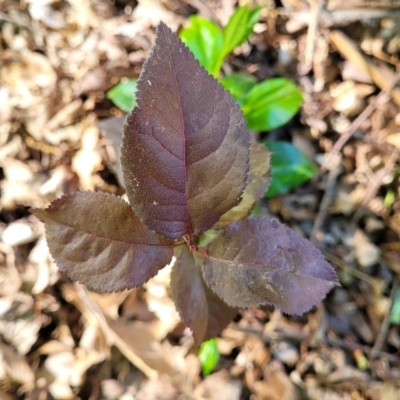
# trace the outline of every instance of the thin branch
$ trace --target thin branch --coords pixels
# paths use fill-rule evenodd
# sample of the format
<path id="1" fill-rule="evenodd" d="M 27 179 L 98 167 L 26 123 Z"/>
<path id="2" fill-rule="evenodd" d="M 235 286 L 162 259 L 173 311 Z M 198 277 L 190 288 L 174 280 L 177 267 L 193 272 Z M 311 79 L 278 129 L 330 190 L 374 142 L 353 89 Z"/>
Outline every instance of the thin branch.
<path id="1" fill-rule="evenodd" d="M 396 85 L 400 79 L 400 69 L 396 74 L 394 78 L 377 96 L 363 111 L 351 124 L 348 128 L 345 133 L 342 134 L 335 144 L 327 158 L 327 163 L 329 163 L 329 158 L 334 157 L 339 154 L 342 149 L 347 142 L 357 130 L 370 116 L 377 106 L 384 103 L 388 101 L 389 95 L 391 91 Z"/>
<path id="2" fill-rule="evenodd" d="M 308 73 L 311 70 L 314 57 L 315 47 L 319 22 L 320 17 L 324 1 L 325 0 L 309 0 L 310 4 L 311 12 L 307 35 L 305 52 L 304 73 Z"/>
<path id="3" fill-rule="evenodd" d="M 390 305 L 389 312 L 385 316 L 382 322 L 379 334 L 371 350 L 370 355 L 372 359 L 379 357 L 382 347 L 386 339 L 388 331 L 390 324 L 390 311 L 392 308 L 394 303 L 397 290 L 398 286 L 398 278 L 396 277 L 393 284 L 390 296 Z"/>

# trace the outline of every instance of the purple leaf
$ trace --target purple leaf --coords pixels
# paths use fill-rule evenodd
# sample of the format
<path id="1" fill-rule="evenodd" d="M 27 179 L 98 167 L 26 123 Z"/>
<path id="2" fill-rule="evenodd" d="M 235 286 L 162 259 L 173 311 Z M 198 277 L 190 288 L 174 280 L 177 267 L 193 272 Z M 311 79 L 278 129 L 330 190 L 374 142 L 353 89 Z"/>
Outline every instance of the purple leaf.
<path id="1" fill-rule="evenodd" d="M 270 180 L 270 153 L 265 145 L 254 142 L 250 147 L 249 168 L 246 187 L 242 195 L 240 203 L 221 216 L 219 220 L 213 228 L 214 229 L 222 229 L 234 221 L 246 218 L 251 212 L 255 204 L 264 194 L 268 188 Z"/>
<path id="2" fill-rule="evenodd" d="M 67 195 L 54 201 L 46 210 L 34 209 L 30 211 L 46 224 L 46 237 L 52 255 L 61 271 L 74 281 L 79 281 L 95 291 L 100 292 L 120 291 L 141 285 L 157 273 L 159 269 L 163 267 L 170 262 L 173 252 L 173 242 L 158 236 L 142 224 L 129 205 L 122 199 L 105 193 L 95 192 L 78 192 L 71 195 Z"/>
<path id="3" fill-rule="evenodd" d="M 179 238 L 186 234 L 192 237 L 200 234 L 213 226 L 223 214 L 237 204 L 245 185 L 249 152 L 249 135 L 243 115 L 229 93 L 200 66 L 188 49 L 165 24 L 161 23 L 157 29 L 155 44 L 150 55 L 143 68 L 137 87 L 137 107 L 126 117 L 121 152 L 121 161 L 128 198 L 136 213 L 151 230 L 170 238 Z"/>
<path id="4" fill-rule="evenodd" d="M 177 309 L 182 319 L 188 327 L 192 330 L 195 341 L 199 344 L 217 335 L 226 327 L 236 314 L 237 310 L 228 306 L 215 294 L 209 289 L 202 279 L 201 274 L 189 249 L 187 246 L 183 246 L 182 251 L 173 268 L 171 276 L 171 293 Z"/>
<path id="5" fill-rule="evenodd" d="M 308 241 L 300 236 L 296 232 L 275 220 L 262 217 L 232 223 L 208 245 L 208 256 L 203 267 L 204 278 L 209 287 L 229 305 L 233 307 L 244 308 L 256 307 L 262 304 L 272 304 L 286 313 L 299 315 L 307 311 L 323 299 L 338 281 L 335 271 L 324 259 L 320 251 Z"/>

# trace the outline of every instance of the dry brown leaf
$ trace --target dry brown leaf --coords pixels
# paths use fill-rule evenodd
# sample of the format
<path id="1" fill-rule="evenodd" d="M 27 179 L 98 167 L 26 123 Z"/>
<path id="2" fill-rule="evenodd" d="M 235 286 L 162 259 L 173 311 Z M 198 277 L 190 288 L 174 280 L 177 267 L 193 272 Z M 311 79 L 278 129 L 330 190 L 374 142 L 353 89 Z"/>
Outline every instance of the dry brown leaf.
<path id="1" fill-rule="evenodd" d="M 25 390 L 29 391 L 33 389 L 35 384 L 35 376 L 31 368 L 28 364 L 25 358 L 19 354 L 10 346 L 0 341 L 0 382 L 7 380 L 11 382 L 20 384 L 24 386 Z"/>
<path id="2" fill-rule="evenodd" d="M 146 290 L 144 297 L 147 303 L 148 309 L 157 316 L 158 320 L 154 322 L 155 328 L 152 333 L 159 341 L 174 329 L 176 325 L 180 323 L 180 318 L 173 301 L 168 292 L 170 284 L 170 276 L 172 268 L 175 262 L 175 258 L 174 257 L 169 265 L 159 271 L 157 275 L 149 280 L 144 286 Z"/>
<path id="3" fill-rule="evenodd" d="M 99 305 L 90 297 L 86 288 L 78 283 L 73 286 L 66 284 L 63 288 L 63 294 L 67 301 L 71 302 L 80 310 L 87 320 L 98 325 L 103 333 L 109 345 L 115 345 L 128 360 L 150 378 L 154 378 L 163 373 L 173 377 L 177 372 L 171 365 L 171 355 L 164 352 L 153 336 L 151 328 L 148 324 L 142 324 L 138 322 L 115 321 L 103 314 Z M 178 356 L 175 352 L 174 357 Z"/>
<path id="4" fill-rule="evenodd" d="M 370 241 L 368 237 L 364 233 L 364 232 L 360 230 L 356 230 L 354 236 L 353 241 L 356 257 L 358 262 L 361 267 L 369 267 L 375 264 L 379 261 L 380 255 L 380 249 Z"/>
<path id="5" fill-rule="evenodd" d="M 395 75 L 388 69 L 383 69 L 383 66 L 378 67 L 366 58 L 357 48 L 356 44 L 342 32 L 337 30 L 330 32 L 329 37 L 332 42 L 335 46 L 343 55 L 347 59 L 355 63 L 360 68 L 369 74 L 377 85 L 382 89 L 390 85 L 395 78 Z M 399 107 L 400 104 L 400 89 L 394 88 L 390 93 L 393 99 Z"/>
<path id="6" fill-rule="evenodd" d="M 98 128 L 102 131 L 104 136 L 110 144 L 108 147 L 108 151 L 111 165 L 110 166 L 115 173 L 117 177 L 119 183 L 123 188 L 124 186 L 122 170 L 120 162 L 120 150 L 122 139 L 122 132 L 125 119 L 125 116 L 121 117 L 115 117 L 102 120 L 97 124 Z"/>
<path id="7" fill-rule="evenodd" d="M 226 370 L 221 370 L 207 377 L 196 387 L 194 391 L 195 399 L 202 400 L 202 399 L 213 400 L 239 400 L 242 392 L 242 381 L 235 379 L 231 379 Z"/>
<path id="8" fill-rule="evenodd" d="M 254 392 L 263 399 L 274 400 L 279 400 L 283 399 L 288 400 L 298 400 L 299 396 L 293 383 L 279 363 L 273 362 L 264 369 L 264 380 L 255 382 L 254 385 Z"/>
<path id="9" fill-rule="evenodd" d="M 17 349 L 18 353 L 22 355 L 27 354 L 30 350 L 32 346 L 37 340 L 40 329 L 42 325 L 42 321 L 39 319 L 32 316 L 7 321 L 0 319 L 0 333 L 4 339 L 10 343 Z"/>
<path id="10" fill-rule="evenodd" d="M 82 138 L 81 148 L 72 159 L 72 169 L 76 172 L 79 177 L 81 185 L 84 190 L 94 190 L 94 185 L 92 175 L 96 172 L 102 169 L 101 157 L 98 151 L 98 143 L 99 137 L 97 128 L 93 126 L 89 126 L 85 131 Z"/>

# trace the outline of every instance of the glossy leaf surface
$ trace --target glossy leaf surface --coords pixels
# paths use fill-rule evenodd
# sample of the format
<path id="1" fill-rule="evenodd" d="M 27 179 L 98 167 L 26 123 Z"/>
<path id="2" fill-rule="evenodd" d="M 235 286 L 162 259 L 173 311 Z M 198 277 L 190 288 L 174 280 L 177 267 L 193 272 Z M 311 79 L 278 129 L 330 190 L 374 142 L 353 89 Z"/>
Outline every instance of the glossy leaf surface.
<path id="1" fill-rule="evenodd" d="M 283 78 L 272 78 L 257 84 L 246 94 L 243 100 L 242 107 L 243 112 L 248 121 L 248 127 L 253 130 L 260 131 L 268 131 L 281 126 L 288 122 L 298 111 L 302 102 L 302 95 L 296 84 L 290 80 Z"/>
<path id="2" fill-rule="evenodd" d="M 271 164 L 272 174 L 271 184 L 265 197 L 273 197 L 285 193 L 291 189 L 300 185 L 314 176 L 318 170 L 314 163 L 303 154 L 299 149 L 288 142 L 282 141 L 265 141 L 266 145 L 272 154 Z"/>
<path id="3" fill-rule="evenodd" d="M 135 211 L 149 228 L 168 238 L 179 238 L 186 234 L 198 235 L 211 228 L 223 214 L 237 204 L 245 185 L 249 151 L 249 134 L 242 113 L 230 95 L 198 63 L 190 52 L 165 24 L 160 24 L 156 33 L 156 41 L 150 56 L 146 62 L 138 82 L 137 97 L 138 106 L 126 117 L 121 152 L 121 161 L 128 198 Z"/>
<path id="4" fill-rule="evenodd" d="M 224 44 L 224 48 L 223 53 L 225 57 L 228 54 L 245 41 L 249 37 L 253 30 L 254 25 L 258 22 L 261 14 L 262 7 L 258 7 L 251 10 L 249 10 L 247 5 L 237 8 L 234 13 L 231 17 L 223 31 Z"/>
<path id="5" fill-rule="evenodd" d="M 246 75 L 239 73 L 233 73 L 223 77 L 218 80 L 223 85 L 225 89 L 229 91 L 233 97 L 238 103 L 238 104 L 242 105 L 244 96 L 257 82 L 255 77 L 251 75 Z"/>
<path id="6" fill-rule="evenodd" d="M 299 315 L 309 310 L 324 298 L 337 282 L 337 277 L 335 271 L 324 259 L 320 251 L 308 241 L 300 236 L 296 232 L 275 220 L 261 217 L 234 222 L 230 225 L 208 245 L 208 257 L 205 262 L 203 268 L 204 279 L 211 289 L 229 305 L 233 307 L 244 308 L 256 307 L 262 304 L 271 304 L 286 313 Z"/>
<path id="7" fill-rule="evenodd" d="M 35 209 L 31 211 L 45 224 L 47 241 L 52 255 L 61 271 L 71 279 L 87 285 L 91 289 L 98 292 L 120 291 L 138 286 L 144 283 L 170 262 L 173 252 L 172 246 L 173 242 L 158 236 L 143 225 L 135 215 L 128 203 L 120 198 L 100 192 L 78 192 L 72 195 L 68 195 L 56 200 L 45 210 Z"/>
<path id="8" fill-rule="evenodd" d="M 190 16 L 190 26 L 183 29 L 180 33 L 180 37 L 184 43 L 188 46 L 195 57 L 199 62 L 209 73 L 215 77 L 218 75 L 223 61 L 223 55 L 224 41 L 221 29 L 213 22 L 197 16 Z"/>
<path id="9" fill-rule="evenodd" d="M 135 97 L 137 83 L 137 79 L 129 79 L 131 80 L 124 81 L 119 83 L 107 92 L 107 98 L 111 99 L 122 111 L 128 112 L 132 110 L 136 105 L 136 95 Z"/>
<path id="10" fill-rule="evenodd" d="M 196 343 L 200 343 L 217 335 L 227 326 L 237 313 L 236 309 L 232 308 L 227 305 L 213 292 L 208 287 L 204 282 L 199 269 L 188 247 L 184 246 L 181 253 L 174 266 L 171 275 L 171 293 L 177 309 L 182 319 L 185 323 L 193 332 Z"/>

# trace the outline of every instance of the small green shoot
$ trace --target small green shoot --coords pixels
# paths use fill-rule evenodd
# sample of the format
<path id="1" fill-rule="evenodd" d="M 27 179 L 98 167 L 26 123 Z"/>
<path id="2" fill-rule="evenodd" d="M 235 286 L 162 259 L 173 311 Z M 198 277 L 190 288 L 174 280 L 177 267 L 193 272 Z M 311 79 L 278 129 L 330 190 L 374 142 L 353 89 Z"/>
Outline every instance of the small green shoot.
<path id="1" fill-rule="evenodd" d="M 247 6 L 243 6 L 236 9 L 234 13 L 223 30 L 213 22 L 195 15 L 190 17 L 190 25 L 182 30 L 180 34 L 180 38 L 190 49 L 195 57 L 208 72 L 216 78 L 219 74 L 225 57 L 238 46 L 248 39 L 253 30 L 254 25 L 258 22 L 262 8 L 260 7 L 250 10 Z"/>
<path id="2" fill-rule="evenodd" d="M 233 14 L 225 27 L 223 31 L 224 44 L 223 55 L 224 57 L 234 50 L 237 47 L 247 40 L 253 31 L 254 25 L 259 21 L 262 7 L 258 7 L 251 10 L 248 9 L 247 5 L 237 8 Z"/>
<path id="3" fill-rule="evenodd" d="M 400 288 L 397 288 L 395 295 L 394 302 L 393 301 L 392 309 L 390 315 L 390 322 L 395 325 L 400 325 Z"/>
<path id="4" fill-rule="evenodd" d="M 249 90 L 243 99 L 242 110 L 248 122 L 248 127 L 253 130 L 258 131 L 269 131 L 285 124 L 298 112 L 302 102 L 302 95 L 296 84 L 290 80 L 283 78 L 269 79 L 257 84 Z"/>
<path id="5" fill-rule="evenodd" d="M 201 344 L 198 355 L 202 370 L 203 376 L 207 376 L 213 372 L 218 363 L 220 358 L 220 354 L 218 349 L 217 344 L 216 338 L 213 338 Z"/>
<path id="6" fill-rule="evenodd" d="M 255 77 L 251 75 L 247 75 L 239 73 L 232 73 L 232 74 L 224 76 L 218 80 L 224 87 L 224 88 L 230 92 L 232 96 L 240 106 L 242 106 L 244 97 L 257 83 L 257 81 Z"/>
<path id="7" fill-rule="evenodd" d="M 126 112 L 130 112 L 136 105 L 136 96 L 135 96 L 137 81 L 136 79 L 129 79 L 131 80 L 122 81 L 112 88 L 107 92 L 106 97 L 112 101 L 122 110 Z"/>
<path id="8" fill-rule="evenodd" d="M 223 36 L 220 28 L 213 22 L 197 16 L 190 16 L 190 26 L 182 30 L 180 34 L 180 37 L 184 43 L 188 46 L 201 65 L 211 74 L 215 77 L 218 75 L 223 61 L 223 57 L 222 52 L 224 47 Z"/>
<path id="9" fill-rule="evenodd" d="M 315 164 L 310 160 L 297 148 L 288 142 L 268 140 L 264 142 L 268 148 L 272 152 L 271 165 L 272 177 L 270 186 L 265 196 L 268 198 L 283 194 L 293 188 L 302 184 L 314 176 L 317 171 Z"/>
<path id="10" fill-rule="evenodd" d="M 393 189 L 389 189 L 386 194 L 384 200 L 384 205 L 387 207 L 391 207 L 393 204 L 396 198 L 396 194 L 394 190 Z"/>

